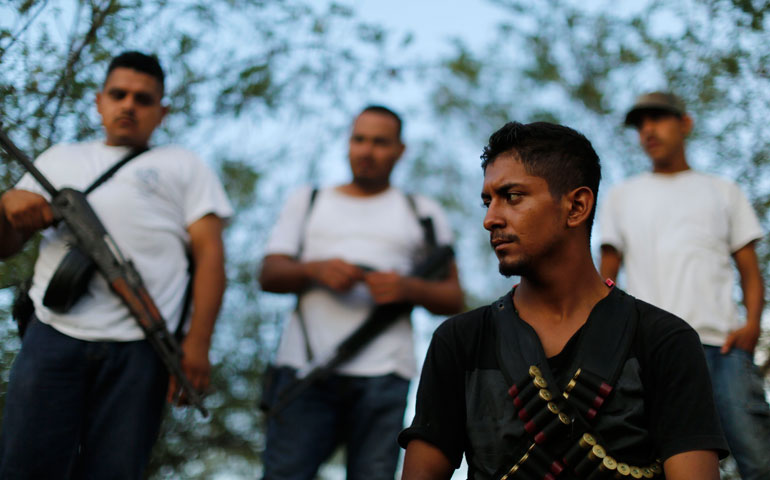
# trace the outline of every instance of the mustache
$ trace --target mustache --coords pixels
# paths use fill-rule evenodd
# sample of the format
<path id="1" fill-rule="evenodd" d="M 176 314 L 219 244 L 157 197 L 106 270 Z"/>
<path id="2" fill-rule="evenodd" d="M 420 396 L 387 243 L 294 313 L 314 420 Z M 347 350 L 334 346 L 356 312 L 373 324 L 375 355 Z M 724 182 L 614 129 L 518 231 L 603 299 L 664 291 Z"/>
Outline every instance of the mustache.
<path id="1" fill-rule="evenodd" d="M 520 240 L 518 236 L 514 234 L 507 234 L 503 232 L 497 231 L 493 231 L 490 235 L 490 243 L 494 248 L 494 243 L 497 242 L 511 243 L 518 242 Z"/>
<path id="2" fill-rule="evenodd" d="M 116 117 L 116 120 L 122 120 L 124 119 L 133 121 L 137 120 L 134 114 L 129 112 L 125 112 L 120 114 Z"/>

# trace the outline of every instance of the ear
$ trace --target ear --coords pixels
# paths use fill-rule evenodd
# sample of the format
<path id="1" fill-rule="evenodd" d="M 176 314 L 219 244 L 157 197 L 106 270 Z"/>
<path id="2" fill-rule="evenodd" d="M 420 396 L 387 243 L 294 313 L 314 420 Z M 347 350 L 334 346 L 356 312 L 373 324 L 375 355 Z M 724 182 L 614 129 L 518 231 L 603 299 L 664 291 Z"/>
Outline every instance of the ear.
<path id="1" fill-rule="evenodd" d="M 592 211 L 595 204 L 595 199 L 592 190 L 586 186 L 582 186 L 573 190 L 564 196 L 567 208 L 566 224 L 568 228 L 576 228 L 586 223 Z"/>
<path id="2" fill-rule="evenodd" d="M 406 149 L 406 145 L 403 142 L 399 141 L 400 147 L 398 155 L 398 159 L 400 159 L 403 155 Z"/>
<path id="3" fill-rule="evenodd" d="M 161 110 L 160 120 L 159 125 L 163 121 L 168 113 L 170 108 L 168 105 L 162 105 Z"/>
<path id="4" fill-rule="evenodd" d="M 684 135 L 687 136 L 690 134 L 694 126 L 694 122 L 691 116 L 687 114 L 686 114 L 681 117 L 682 123 L 682 130 Z"/>

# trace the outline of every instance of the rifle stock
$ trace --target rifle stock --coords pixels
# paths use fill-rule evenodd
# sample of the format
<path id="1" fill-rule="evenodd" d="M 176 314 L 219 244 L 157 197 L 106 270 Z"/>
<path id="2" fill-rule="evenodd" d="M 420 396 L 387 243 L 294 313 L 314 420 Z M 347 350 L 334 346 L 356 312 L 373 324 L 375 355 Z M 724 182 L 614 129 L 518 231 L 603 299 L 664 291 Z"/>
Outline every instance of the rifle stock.
<path id="1" fill-rule="evenodd" d="M 63 221 L 74 235 L 78 247 L 93 260 L 98 270 L 112 290 L 121 300 L 144 333 L 146 338 L 163 362 L 168 371 L 177 381 L 188 401 L 198 409 L 204 417 L 208 417 L 208 411 L 203 405 L 202 397 L 194 388 L 181 367 L 182 349 L 172 334 L 168 331 L 165 321 L 146 288 L 140 275 L 131 262 L 125 258 L 90 205 L 82 192 L 69 188 L 56 189 L 34 165 L 13 143 L 1 129 L 0 131 L 0 146 L 21 164 L 51 196 L 50 204 L 56 219 Z"/>
<path id="2" fill-rule="evenodd" d="M 348 361 L 391 325 L 402 315 L 411 311 L 413 305 L 406 303 L 389 303 L 376 306 L 362 324 L 342 341 L 334 350 L 330 356 L 317 360 L 298 373 L 299 378 L 284 388 L 277 396 L 276 402 L 267 412 L 268 418 L 276 415 L 313 384 L 326 378 L 332 373 L 335 368 Z M 417 265 L 412 272 L 412 276 L 429 279 L 434 278 L 443 271 L 454 255 L 452 248 L 448 246 L 441 246 L 433 249 L 424 261 Z"/>

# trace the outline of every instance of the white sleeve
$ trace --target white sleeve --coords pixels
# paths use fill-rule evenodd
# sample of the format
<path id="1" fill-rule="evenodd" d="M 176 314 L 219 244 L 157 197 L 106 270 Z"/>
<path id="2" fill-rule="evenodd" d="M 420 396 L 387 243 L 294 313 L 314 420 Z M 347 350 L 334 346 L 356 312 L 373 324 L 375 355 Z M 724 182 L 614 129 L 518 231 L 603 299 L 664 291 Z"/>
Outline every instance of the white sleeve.
<path id="1" fill-rule="evenodd" d="M 729 194 L 729 220 L 730 224 L 729 243 L 731 253 L 735 252 L 749 243 L 762 237 L 764 233 L 763 232 L 756 214 L 752 206 L 745 195 L 736 184 L 731 183 L 731 188 Z"/>
<path id="2" fill-rule="evenodd" d="M 56 186 L 53 179 L 49 177 L 47 172 L 53 162 L 62 161 L 62 155 L 63 147 L 60 143 L 46 150 L 37 157 L 34 162 L 35 167 Z M 33 192 L 41 195 L 50 201 L 50 195 L 29 172 L 26 172 L 16 184 L 13 188 Z"/>
<path id="3" fill-rule="evenodd" d="M 215 173 L 201 160 L 190 152 L 189 159 L 190 174 L 184 190 L 183 198 L 184 216 L 185 224 L 188 226 L 208 214 L 213 214 L 225 220 L 229 219 L 233 214 L 233 210 L 222 185 Z"/>
<path id="4" fill-rule="evenodd" d="M 625 248 L 621 227 L 619 207 L 621 206 L 620 197 L 621 193 L 617 187 L 613 187 L 606 195 L 602 204 L 599 209 L 598 219 L 600 235 L 600 245 L 608 245 L 616 248 L 619 252 L 623 252 Z"/>
<path id="5" fill-rule="evenodd" d="M 312 188 L 308 186 L 299 189 L 291 194 L 286 201 L 282 209 L 278 219 L 272 230 L 265 248 L 265 255 L 276 254 L 288 255 L 293 257 L 298 254 L 301 236 L 304 231 L 304 225 L 306 221 L 306 215 L 309 205 Z"/>

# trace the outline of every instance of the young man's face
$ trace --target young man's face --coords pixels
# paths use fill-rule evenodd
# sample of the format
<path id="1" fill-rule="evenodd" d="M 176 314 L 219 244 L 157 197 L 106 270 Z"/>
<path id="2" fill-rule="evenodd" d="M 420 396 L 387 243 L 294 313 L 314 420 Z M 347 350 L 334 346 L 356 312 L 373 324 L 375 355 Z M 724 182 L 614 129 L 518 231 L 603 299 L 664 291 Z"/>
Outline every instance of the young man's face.
<path id="1" fill-rule="evenodd" d="M 160 124 L 168 109 L 161 104 L 162 94 L 162 89 L 158 80 L 151 75 L 128 68 L 118 67 L 110 73 L 101 92 L 97 93 L 96 102 L 98 111 L 101 117 L 106 136 L 106 144 L 113 146 L 146 146 L 153 132 Z"/>
<path id="2" fill-rule="evenodd" d="M 560 200 L 554 198 L 545 179 L 527 173 L 524 166 L 513 153 L 503 153 L 486 167 L 481 198 L 487 210 L 483 225 L 490 233 L 490 243 L 499 261 L 500 273 L 507 276 L 516 275 L 526 275 L 540 259 L 548 256 L 563 238 L 564 230 L 564 213 Z"/>
<path id="3" fill-rule="evenodd" d="M 652 161 L 653 165 L 656 169 L 664 169 L 680 159 L 679 157 L 684 155 L 685 140 L 692 127 L 692 122 L 688 116 L 679 116 L 663 112 L 651 111 L 642 113 L 636 126 L 640 144 Z"/>
<path id="4" fill-rule="evenodd" d="M 390 174 L 405 148 L 399 138 L 397 120 L 391 116 L 383 113 L 373 112 L 364 112 L 355 120 L 349 142 L 349 159 L 353 176 L 354 182 L 366 186 L 379 186 L 388 183 Z"/>

